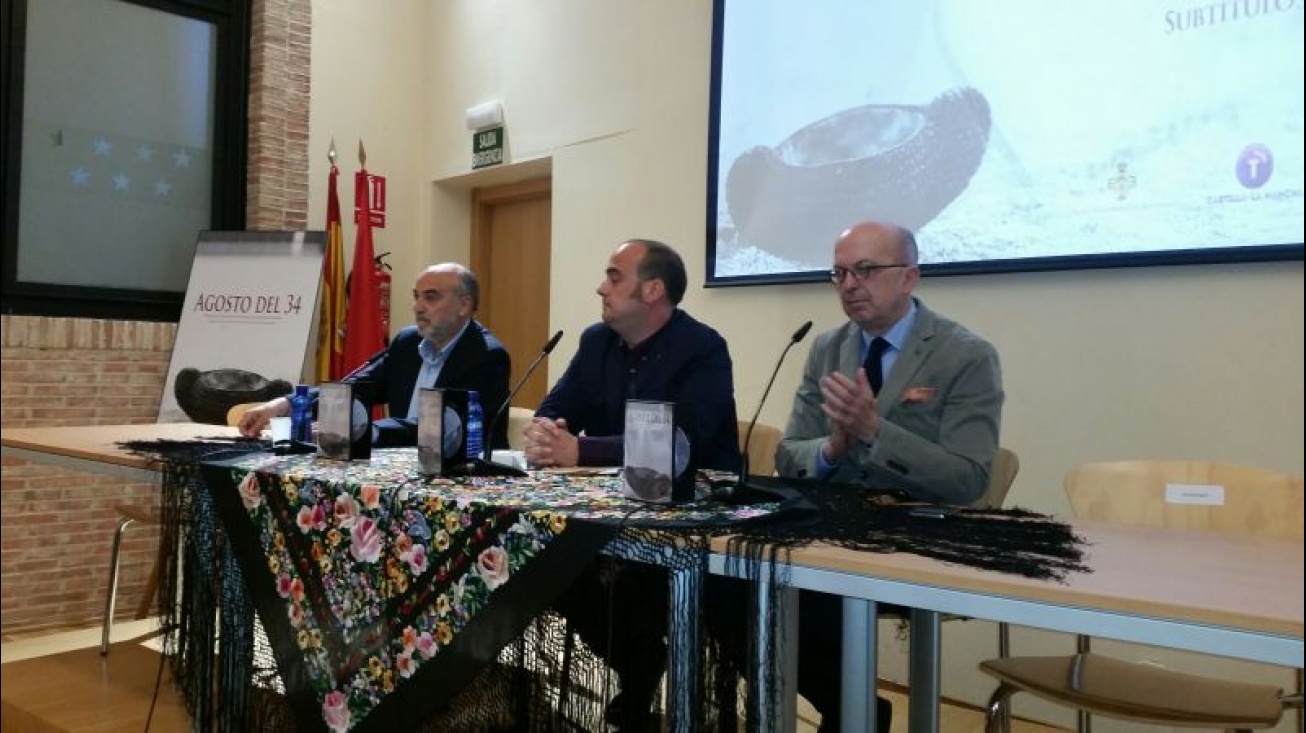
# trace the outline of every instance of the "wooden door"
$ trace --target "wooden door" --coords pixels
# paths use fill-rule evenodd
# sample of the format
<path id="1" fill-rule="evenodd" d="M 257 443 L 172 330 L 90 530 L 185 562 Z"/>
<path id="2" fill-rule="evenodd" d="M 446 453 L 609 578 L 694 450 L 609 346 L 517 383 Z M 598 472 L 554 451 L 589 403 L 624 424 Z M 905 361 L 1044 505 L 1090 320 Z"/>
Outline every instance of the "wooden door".
<path id="1" fill-rule="evenodd" d="M 471 266 L 477 275 L 481 286 L 479 319 L 495 333 L 508 349 L 512 360 L 511 385 L 516 385 L 551 336 L 549 308 L 551 244 L 551 178 L 537 178 L 515 183 L 476 189 L 472 198 Z M 545 360 L 512 401 L 513 406 L 536 409 L 547 392 L 549 368 L 562 369 L 565 365 L 551 365 Z"/>

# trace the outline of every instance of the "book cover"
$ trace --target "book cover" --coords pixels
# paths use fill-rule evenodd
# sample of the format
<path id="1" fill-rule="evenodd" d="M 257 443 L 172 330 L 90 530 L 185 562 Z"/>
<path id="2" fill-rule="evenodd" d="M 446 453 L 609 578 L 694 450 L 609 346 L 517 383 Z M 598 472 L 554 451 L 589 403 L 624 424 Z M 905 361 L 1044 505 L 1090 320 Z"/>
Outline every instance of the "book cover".
<path id="1" fill-rule="evenodd" d="M 365 460 L 370 458 L 371 442 L 370 420 L 367 408 L 360 401 L 355 399 L 353 385 L 341 382 L 329 382 L 319 385 L 317 434 L 318 456 L 336 460 Z"/>
<path id="2" fill-rule="evenodd" d="M 627 400 L 624 432 L 623 495 L 628 498 L 659 503 L 668 503 L 692 500 L 694 491 L 693 472 L 690 468 L 690 448 L 686 435 L 676 424 L 676 407 L 674 403 L 653 401 Z"/>
<path id="3" fill-rule="evenodd" d="M 444 419 L 443 390 L 422 388 L 419 393 L 417 445 L 419 471 L 425 475 L 437 476 L 442 474 L 444 450 Z"/>

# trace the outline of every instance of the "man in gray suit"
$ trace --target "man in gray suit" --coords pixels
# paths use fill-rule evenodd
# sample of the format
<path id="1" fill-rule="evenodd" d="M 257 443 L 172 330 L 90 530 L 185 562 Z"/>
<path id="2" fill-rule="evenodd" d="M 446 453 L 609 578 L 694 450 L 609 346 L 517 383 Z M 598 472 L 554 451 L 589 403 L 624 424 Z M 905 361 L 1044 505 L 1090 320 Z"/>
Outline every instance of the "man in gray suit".
<path id="1" fill-rule="evenodd" d="M 997 451 L 1003 393 L 997 351 L 986 341 L 956 323 L 934 313 L 912 295 L 920 277 L 916 242 L 911 232 L 893 225 L 864 221 L 844 231 L 836 242 L 831 277 L 849 322 L 815 338 L 775 462 L 781 476 L 813 478 L 876 488 L 897 489 L 923 501 L 965 505 L 979 499 L 987 484 L 991 463 Z M 799 690 L 822 714 L 821 732 L 838 730 L 840 707 L 841 600 L 838 596 L 803 591 L 800 602 Z M 880 699 L 878 730 L 888 731 L 889 705 Z"/>
<path id="2" fill-rule="evenodd" d="M 978 499 L 987 485 L 990 465 L 997 451 L 1003 393 L 997 352 L 988 342 L 951 320 L 939 316 L 911 295 L 920 278 L 916 242 L 910 231 L 890 225 L 867 221 L 847 229 L 836 242 L 831 277 L 850 322 L 820 335 L 814 341 L 776 459 L 777 470 L 782 476 L 818 478 L 879 488 L 900 489 L 920 500 L 965 505 Z M 876 339 L 885 340 L 877 362 L 864 365 Z M 877 365 L 883 376 L 883 387 L 872 389 Z"/>

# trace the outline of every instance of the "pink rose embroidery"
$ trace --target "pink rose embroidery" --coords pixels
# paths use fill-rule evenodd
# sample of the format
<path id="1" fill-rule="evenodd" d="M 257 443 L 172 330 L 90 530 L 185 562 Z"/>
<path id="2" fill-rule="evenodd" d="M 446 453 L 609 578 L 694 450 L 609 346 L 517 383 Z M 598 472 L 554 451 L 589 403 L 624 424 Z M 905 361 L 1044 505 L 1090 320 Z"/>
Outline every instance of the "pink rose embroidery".
<path id="1" fill-rule="evenodd" d="M 381 535 L 374 520 L 365 517 L 359 519 L 351 530 L 351 542 L 350 553 L 357 561 L 372 563 L 379 559 L 381 552 Z"/>
<path id="2" fill-rule="evenodd" d="M 406 561 L 414 575 L 419 575 L 427 570 L 427 556 L 425 546 L 419 544 L 413 546 L 410 550 L 402 555 L 402 559 Z"/>
<path id="3" fill-rule="evenodd" d="M 256 509 L 261 505 L 263 501 L 255 472 L 250 472 L 242 479 L 238 489 L 243 504 L 247 511 L 252 511 Z"/>
<path id="4" fill-rule="evenodd" d="M 488 589 L 493 590 L 506 583 L 510 575 L 508 556 L 503 547 L 495 546 L 488 548 L 481 552 L 477 560 L 476 570 Z"/>
<path id="5" fill-rule="evenodd" d="M 359 515 L 360 510 L 358 505 L 351 494 L 339 494 L 334 503 L 334 516 L 336 525 L 342 529 L 351 529 L 355 523 Z"/>
<path id="6" fill-rule="evenodd" d="M 344 694 L 339 691 L 331 691 L 325 697 L 323 703 L 323 719 L 333 732 L 342 733 L 350 728 L 351 716 Z"/>
<path id="7" fill-rule="evenodd" d="M 416 665 L 413 659 L 410 651 L 405 650 L 398 655 L 396 659 L 396 666 L 401 677 L 406 679 L 410 677 L 416 669 Z"/>

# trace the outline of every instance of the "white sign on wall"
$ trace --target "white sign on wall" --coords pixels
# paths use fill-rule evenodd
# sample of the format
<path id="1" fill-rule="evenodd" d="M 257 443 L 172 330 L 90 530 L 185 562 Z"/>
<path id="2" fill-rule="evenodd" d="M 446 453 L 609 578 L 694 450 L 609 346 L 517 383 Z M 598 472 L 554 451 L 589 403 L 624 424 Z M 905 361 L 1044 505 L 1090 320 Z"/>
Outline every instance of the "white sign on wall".
<path id="1" fill-rule="evenodd" d="M 225 424 L 226 412 L 232 405 L 268 399 L 288 393 L 303 378 L 318 310 L 317 301 L 326 241 L 325 232 L 200 232 L 157 421 Z"/>

